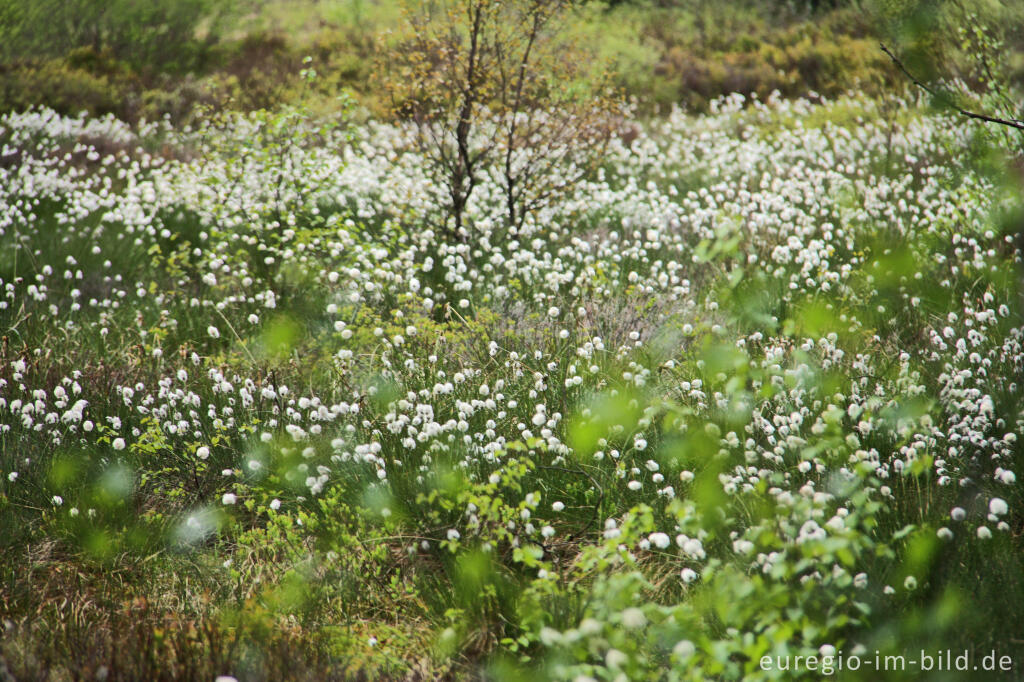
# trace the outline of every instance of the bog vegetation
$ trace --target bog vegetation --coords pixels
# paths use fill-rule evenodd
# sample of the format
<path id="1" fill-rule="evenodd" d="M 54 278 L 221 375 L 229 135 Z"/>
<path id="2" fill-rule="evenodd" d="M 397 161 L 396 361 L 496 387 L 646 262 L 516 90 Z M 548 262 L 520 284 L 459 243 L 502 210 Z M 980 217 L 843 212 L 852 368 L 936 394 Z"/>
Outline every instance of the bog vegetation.
<path id="1" fill-rule="evenodd" d="M 750 3 L 727 21 L 718 4 L 594 7 L 460 0 L 441 15 L 361 7 L 358 21 L 398 27 L 373 43 L 373 79 L 327 44 L 279 79 L 268 70 L 274 101 L 227 106 L 203 88 L 244 96 L 247 81 L 229 73 L 233 50 L 263 50 L 268 43 L 230 41 L 226 6 L 153 2 L 147 19 L 135 3 L 54 3 L 54 35 L 33 33 L 47 4 L 0 3 L 7 111 L 0 121 L 0 680 L 426 679 L 677 680 L 816 679 L 845 660 L 949 649 L 1024 665 L 1021 461 L 1024 453 L 1020 136 L 1008 126 L 984 126 L 939 103 L 1015 119 L 1012 8 L 944 4 L 938 20 L 897 3 Z M 652 73 L 587 47 L 588 30 L 633 20 L 647 26 L 643 41 L 614 50 L 663 50 Z M 837 79 L 798 98 L 776 55 L 835 49 L 844 57 L 799 77 Z M 699 65 L 698 54 L 734 75 L 768 67 L 773 76 L 700 90 L 671 59 Z M 65 85 L 90 96 L 123 82 L 106 114 L 69 112 Z M 876 42 L 887 39 L 934 94 L 904 86 Z M 667 17 L 691 31 L 683 50 L 652 40 Z M 850 68 L 877 75 L 877 95 L 845 92 Z M 199 107 L 164 117 L 159 102 L 177 105 L 194 85 Z M 817 657 L 819 668 L 778 670 L 795 655 Z M 958 30 L 917 32 L 922 15 Z M 365 87 L 338 98 L 337 80 L 352 77 Z M 171 58 L 156 51 L 172 37 L 183 47 Z M 689 103 L 650 116 L 652 101 Z M 879 679 L 867 666 L 844 679 Z M 918 679 L 910 666 L 885 679 Z"/>
<path id="2" fill-rule="evenodd" d="M 321 96 L 317 107 L 330 112 L 337 91 L 346 89 L 379 118 L 391 107 L 391 96 L 373 80 L 374 65 L 404 32 L 405 17 L 395 0 L 35 0 L 0 0 L 0 111 L 18 111 L 41 103 L 65 115 L 113 113 L 124 121 L 157 120 L 168 114 L 176 123 L 185 120 L 196 103 L 247 111 L 291 102 L 306 88 L 299 74 L 304 56 L 313 56 L 321 75 L 315 89 Z M 563 28 L 577 44 L 595 50 L 599 58 L 574 65 L 585 70 L 592 63 L 614 62 L 613 84 L 638 97 L 644 112 L 669 111 L 674 104 L 705 112 L 711 99 L 737 92 L 767 98 L 774 90 L 791 97 L 814 92 L 833 98 L 853 89 L 869 95 L 888 93 L 900 82 L 877 47 L 879 36 L 895 32 L 904 43 L 913 43 L 913 53 L 948 77 L 966 77 L 978 86 L 977 74 L 963 73 L 964 51 L 975 52 L 976 36 L 959 35 L 968 26 L 1000 44 L 989 44 L 990 66 L 1004 65 L 1007 79 L 1019 82 L 1023 73 L 1024 17 L 1019 3 L 1000 0 L 925 2 L 894 0 L 616 0 L 606 3 L 590 0 L 574 2 Z M 965 15 L 976 15 L 981 23 L 965 21 Z"/>

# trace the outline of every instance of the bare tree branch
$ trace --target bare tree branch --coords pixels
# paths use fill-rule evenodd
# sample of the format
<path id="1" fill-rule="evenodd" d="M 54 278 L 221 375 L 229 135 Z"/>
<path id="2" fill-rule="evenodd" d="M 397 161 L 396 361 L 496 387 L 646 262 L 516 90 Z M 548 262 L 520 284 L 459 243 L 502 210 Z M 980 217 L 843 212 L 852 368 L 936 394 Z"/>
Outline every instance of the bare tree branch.
<path id="1" fill-rule="evenodd" d="M 1024 122 L 1016 120 L 1005 119 L 969 111 L 962 108 L 957 105 L 953 104 L 952 108 L 960 114 L 966 117 L 984 122 L 993 123 L 1024 131 Z M 899 69 L 915 85 L 934 97 L 939 98 L 939 94 L 927 85 L 915 77 L 896 56 L 884 43 L 880 43 L 880 47 L 890 58 Z"/>
<path id="2" fill-rule="evenodd" d="M 615 129 L 621 106 L 607 83 L 608 73 L 592 73 L 584 51 L 566 39 L 563 29 L 567 0 L 453 0 L 450 4 L 440 1 L 448 10 L 432 14 L 435 5 L 426 2 L 417 13 L 410 10 L 407 33 L 396 49 L 387 50 L 382 81 L 397 116 L 408 117 L 417 128 L 416 140 L 439 186 L 444 189 L 442 227 L 448 238 L 465 241 L 470 201 L 484 177 L 492 174 L 503 197 L 506 233 L 516 234 L 528 218 L 558 194 L 567 192 L 596 165 Z M 573 173 L 555 173 L 555 163 L 572 158 Z"/>

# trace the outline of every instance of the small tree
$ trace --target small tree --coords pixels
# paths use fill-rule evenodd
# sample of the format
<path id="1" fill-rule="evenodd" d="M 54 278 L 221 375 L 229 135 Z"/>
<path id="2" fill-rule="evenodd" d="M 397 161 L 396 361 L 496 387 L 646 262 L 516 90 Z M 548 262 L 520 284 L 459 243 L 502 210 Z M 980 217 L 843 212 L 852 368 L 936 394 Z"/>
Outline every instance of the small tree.
<path id="1" fill-rule="evenodd" d="M 465 239 L 465 216 L 469 199 L 487 171 L 497 176 L 503 194 L 506 223 L 510 232 L 517 233 L 529 215 L 577 183 L 600 162 L 615 126 L 619 103 L 607 87 L 607 72 L 589 70 L 585 53 L 559 34 L 568 3 L 563 0 L 442 0 L 406 7 L 406 33 L 385 51 L 380 71 L 396 115 L 413 123 L 418 144 L 446 195 L 445 228 L 451 238 Z"/>

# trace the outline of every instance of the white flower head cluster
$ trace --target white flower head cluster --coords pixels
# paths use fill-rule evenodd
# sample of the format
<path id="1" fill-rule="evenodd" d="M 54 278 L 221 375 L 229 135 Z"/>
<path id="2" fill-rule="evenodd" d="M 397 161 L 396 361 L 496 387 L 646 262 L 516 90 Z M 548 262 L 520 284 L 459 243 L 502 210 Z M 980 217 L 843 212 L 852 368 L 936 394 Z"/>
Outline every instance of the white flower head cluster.
<path id="1" fill-rule="evenodd" d="M 660 507 L 689 498 L 700 473 L 662 457 L 664 419 L 631 396 L 659 395 L 707 421 L 695 436 L 728 466 L 715 474 L 723 497 L 768 494 L 777 513 L 772 530 L 786 546 L 768 550 L 753 532 L 737 528 L 723 551 L 767 575 L 788 556 L 855 533 L 857 521 L 841 492 L 853 481 L 871 480 L 870 500 L 890 500 L 902 478 L 929 472 L 947 505 L 934 522 L 942 539 L 1009 532 L 1024 416 L 1013 411 L 1024 366 L 1024 331 L 1011 311 L 1013 297 L 984 278 L 1021 258 L 1012 243 L 988 230 L 983 219 L 1006 198 L 981 174 L 950 175 L 943 164 L 972 143 L 967 127 L 941 116 L 916 116 L 893 132 L 868 102 L 813 104 L 773 99 L 743 108 L 724 100 L 710 116 L 695 119 L 678 111 L 645 127 L 631 143 L 613 140 L 602 172 L 578 184 L 556 205 L 541 207 L 513 232 L 506 227 L 498 180 L 482 176 L 456 239 L 439 228 L 438 189 L 406 127 L 369 123 L 350 141 L 289 145 L 276 158 L 230 154 L 231 148 L 261 135 L 259 120 L 241 115 L 228 130 L 177 131 L 153 123 L 134 130 L 111 119 L 66 118 L 43 110 L 0 117 L 1 160 L 18 149 L 17 164 L 0 164 L 0 241 L 24 256 L 17 270 L 0 273 L 0 323 L 11 328 L 27 310 L 34 329 L 0 368 L 0 417 L 5 487 L 17 486 L 46 463 L 42 455 L 69 444 L 101 448 L 110 457 L 139 457 L 158 449 L 185 470 L 213 472 L 222 507 L 244 508 L 246 482 L 267 474 L 260 452 L 295 460 L 296 498 L 315 499 L 360 471 L 381 487 L 400 474 L 424 481 L 442 457 L 481 484 L 504 485 L 502 466 L 513 443 L 521 445 L 546 466 L 588 479 L 591 468 L 602 473 L 601 495 Z M 861 309 L 827 308 L 821 324 L 789 329 L 771 312 L 759 329 L 740 328 L 729 318 L 709 261 L 730 243 L 729 268 L 762 273 L 781 307 L 798 308 L 810 299 L 861 301 Z M 283 379 L 263 366 L 287 320 L 296 281 L 308 283 L 318 311 L 308 322 L 333 365 L 337 382 L 322 386 Z M 598 535 L 606 542 L 665 556 L 684 585 L 697 581 L 714 548 L 699 529 L 671 525 L 647 530 L 629 546 L 612 518 Z M 542 505 L 524 494 L 510 533 L 542 543 L 559 541 L 562 521 L 580 510 L 568 497 Z M 426 324 L 462 323 L 489 310 L 500 318 L 471 354 Z M 861 111 L 863 124 L 756 126 L 841 106 Z M 607 425 L 588 397 L 612 390 L 625 397 L 632 423 Z M 729 347 L 746 360 L 721 367 L 686 355 L 705 337 Z M 606 429 L 587 452 L 575 452 L 569 426 L 578 407 L 583 421 Z M 203 158 L 171 159 L 149 153 L 143 141 L 158 135 L 170 145 L 197 146 Z M 884 325 L 903 317 L 923 343 L 895 349 Z M 468 510 L 465 524 L 440 531 L 437 540 L 466 541 L 480 525 L 478 511 Z M 143 348 L 119 372 L 97 360 L 110 348 Z M 162 253 L 169 280 L 157 287 L 138 265 Z M 55 354 L 44 338 L 97 349 L 82 359 Z M 901 255 L 876 243 L 878 224 L 916 269 L 896 272 Z M 921 297 L 929 287 L 948 295 L 945 310 Z M 749 414 L 746 424 L 721 426 L 714 415 Z M 900 409 L 923 398 L 935 399 L 931 410 Z M 752 379 L 749 392 L 734 375 L 742 365 Z M 630 612 L 622 622 L 641 628 L 643 613 Z M 841 386 L 818 381 L 824 374 L 843 376 Z M 290 501 L 274 497 L 269 510 L 284 510 Z M 301 366 L 303 356 L 289 348 L 286 358 Z"/>

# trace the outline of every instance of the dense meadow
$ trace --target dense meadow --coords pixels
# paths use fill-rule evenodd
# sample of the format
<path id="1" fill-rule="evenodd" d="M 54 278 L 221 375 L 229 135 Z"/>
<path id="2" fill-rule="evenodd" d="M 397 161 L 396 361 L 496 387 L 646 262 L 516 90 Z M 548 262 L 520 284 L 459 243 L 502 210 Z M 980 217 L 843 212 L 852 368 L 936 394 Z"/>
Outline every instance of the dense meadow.
<path id="1" fill-rule="evenodd" d="M 623 120 L 595 172 L 509 227 L 497 168 L 485 170 L 459 230 L 445 229 L 439 190 L 408 126 L 311 115 L 299 108 L 209 116 L 192 125 L 63 115 L 42 107 L 0 116 L 0 617 L 0 680 L 317 679 L 676 680 L 819 679 L 848 659 L 944 650 L 1013 657 L 1011 677 L 1024 667 L 1021 459 L 1024 344 L 1020 292 L 1021 181 L 996 130 L 928 107 L 915 97 L 763 98 L 736 95 L 712 100 L 707 114 Z M 916 668 L 879 673 L 866 666 L 843 679 L 922 679 Z M 816 656 L 821 668 L 778 670 L 785 655 Z M 576 150 L 565 149 L 551 173 L 570 172 Z"/>

